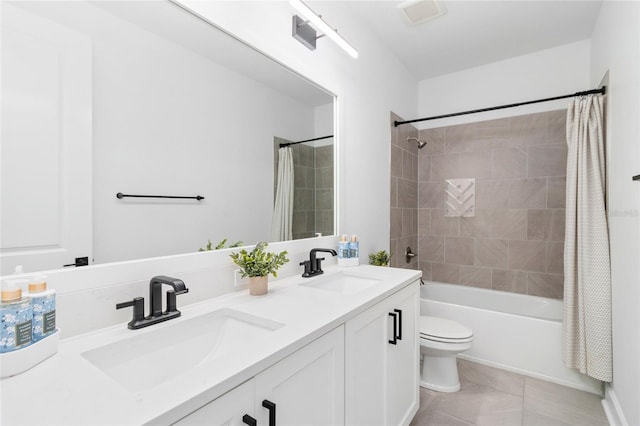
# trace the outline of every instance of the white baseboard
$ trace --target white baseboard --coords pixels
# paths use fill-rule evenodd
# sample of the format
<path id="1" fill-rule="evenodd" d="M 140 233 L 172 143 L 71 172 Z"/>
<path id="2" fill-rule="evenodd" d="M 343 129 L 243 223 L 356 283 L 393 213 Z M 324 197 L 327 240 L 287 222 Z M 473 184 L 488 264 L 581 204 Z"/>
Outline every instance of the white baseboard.
<path id="1" fill-rule="evenodd" d="M 629 426 L 615 393 L 611 388 L 609 384 L 605 384 L 605 398 L 602 399 L 602 404 L 608 421 L 610 426 Z"/>

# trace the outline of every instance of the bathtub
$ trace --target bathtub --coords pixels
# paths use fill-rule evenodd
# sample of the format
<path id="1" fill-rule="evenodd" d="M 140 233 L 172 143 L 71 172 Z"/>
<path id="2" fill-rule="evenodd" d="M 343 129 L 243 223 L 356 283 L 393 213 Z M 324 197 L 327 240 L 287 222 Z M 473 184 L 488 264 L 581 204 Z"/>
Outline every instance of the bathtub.
<path id="1" fill-rule="evenodd" d="M 603 390 L 601 382 L 581 374 L 575 370 L 565 368 L 562 361 L 562 301 L 546 298 L 458 285 L 428 282 L 421 288 L 420 314 L 452 319 L 472 328 L 474 336 L 472 348 L 457 356 L 471 361 L 601 395 Z"/>

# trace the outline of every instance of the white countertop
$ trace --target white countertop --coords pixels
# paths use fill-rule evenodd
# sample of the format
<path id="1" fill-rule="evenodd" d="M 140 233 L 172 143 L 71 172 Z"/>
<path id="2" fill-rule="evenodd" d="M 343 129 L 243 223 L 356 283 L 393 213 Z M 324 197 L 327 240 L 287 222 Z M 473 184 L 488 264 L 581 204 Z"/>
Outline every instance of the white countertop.
<path id="1" fill-rule="evenodd" d="M 138 330 L 128 330 L 126 323 L 60 341 L 58 353 L 28 371 L 0 382 L 1 424 L 66 425 L 170 424 L 254 376 L 266 368 L 419 278 L 421 271 L 369 266 L 348 267 L 326 266 L 324 275 L 306 279 L 298 276 L 277 280 L 270 278 L 269 293 L 263 296 L 250 296 L 247 291 L 233 293 L 184 307 L 178 306 L 182 313 L 182 317 Z M 183 373 L 173 379 L 141 392 L 131 392 L 105 374 L 85 358 L 81 353 L 133 336 L 142 334 L 222 308 L 230 308 L 284 324 L 265 338 L 252 341 L 240 351 L 218 358 L 214 362 L 186 365 Z M 381 282 L 354 294 L 346 294 L 300 285 L 321 277 L 326 278 L 342 270 L 375 277 Z M 179 358 L 161 362 L 181 363 Z"/>

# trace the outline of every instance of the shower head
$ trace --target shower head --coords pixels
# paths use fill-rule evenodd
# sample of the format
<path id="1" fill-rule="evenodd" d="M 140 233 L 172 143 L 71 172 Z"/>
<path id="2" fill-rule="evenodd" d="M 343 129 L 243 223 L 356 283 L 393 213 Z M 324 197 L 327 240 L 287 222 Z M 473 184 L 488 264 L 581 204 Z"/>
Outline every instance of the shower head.
<path id="1" fill-rule="evenodd" d="M 422 149 L 427 143 L 427 142 L 414 137 L 411 137 L 407 138 L 407 141 L 415 141 L 417 144 L 418 149 Z"/>

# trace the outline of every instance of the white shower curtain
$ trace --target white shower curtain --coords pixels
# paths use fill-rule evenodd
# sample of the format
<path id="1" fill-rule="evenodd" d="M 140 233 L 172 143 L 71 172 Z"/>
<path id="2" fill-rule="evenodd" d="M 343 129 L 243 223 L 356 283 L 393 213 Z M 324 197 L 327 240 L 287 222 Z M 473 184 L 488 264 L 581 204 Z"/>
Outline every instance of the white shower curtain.
<path id="1" fill-rule="evenodd" d="M 294 169 L 292 148 L 288 147 L 279 148 L 278 157 L 278 171 L 276 195 L 272 219 L 271 236 L 271 241 L 284 241 L 293 239 L 292 230 L 294 183 Z"/>
<path id="2" fill-rule="evenodd" d="M 566 223 L 564 257 L 564 320 L 563 325 L 564 343 L 563 358 L 566 365 L 601 381 L 610 382 L 612 377 L 611 285 L 608 228 L 605 199 L 605 155 L 603 135 L 603 95 L 589 95 L 574 99 L 567 110 L 567 139 L 568 149 L 566 187 Z"/>

